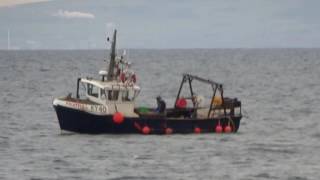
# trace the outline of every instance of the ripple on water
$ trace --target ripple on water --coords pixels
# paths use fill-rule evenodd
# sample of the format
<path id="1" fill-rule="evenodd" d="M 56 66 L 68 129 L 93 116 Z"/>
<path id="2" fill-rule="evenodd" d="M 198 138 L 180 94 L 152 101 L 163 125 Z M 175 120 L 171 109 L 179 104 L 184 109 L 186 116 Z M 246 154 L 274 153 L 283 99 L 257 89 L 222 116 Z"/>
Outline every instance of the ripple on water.
<path id="1" fill-rule="evenodd" d="M 155 177 L 140 176 L 120 176 L 118 177 L 117 177 L 109 179 L 110 180 L 143 180 L 156 179 L 160 179 Z"/>
<path id="2" fill-rule="evenodd" d="M 314 133 L 312 136 L 317 139 L 320 139 L 320 132 L 316 132 L 318 133 Z"/>
<path id="3" fill-rule="evenodd" d="M 248 149 L 249 151 L 258 152 L 267 153 L 284 154 L 292 155 L 297 153 L 299 152 L 298 149 L 297 145 L 293 144 L 283 143 L 275 144 L 269 143 L 265 144 L 259 143 L 252 143 Z"/>
<path id="4" fill-rule="evenodd" d="M 308 180 L 308 178 L 306 177 L 295 176 L 291 176 L 286 179 L 288 180 Z"/>
<path id="5" fill-rule="evenodd" d="M 54 159 L 53 161 L 54 165 L 58 166 L 59 167 L 64 166 L 62 167 L 70 166 L 70 163 L 68 161 L 61 159 Z"/>
<path id="6" fill-rule="evenodd" d="M 272 176 L 268 173 L 260 173 L 256 175 L 253 176 L 256 178 L 271 179 L 280 179 L 274 176 Z"/>

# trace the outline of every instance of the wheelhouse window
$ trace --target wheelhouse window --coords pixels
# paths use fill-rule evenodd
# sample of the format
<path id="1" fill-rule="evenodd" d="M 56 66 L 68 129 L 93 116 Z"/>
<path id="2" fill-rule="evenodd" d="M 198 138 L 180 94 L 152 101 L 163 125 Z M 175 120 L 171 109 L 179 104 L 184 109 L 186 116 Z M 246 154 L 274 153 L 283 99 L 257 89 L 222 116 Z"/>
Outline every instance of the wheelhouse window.
<path id="1" fill-rule="evenodd" d="M 102 100 L 106 100 L 107 98 L 106 91 L 104 89 L 100 89 L 100 96 Z"/>
<path id="2" fill-rule="evenodd" d="M 134 92 L 133 91 L 125 90 L 126 91 L 122 91 L 122 101 L 132 101 L 134 98 Z"/>
<path id="3" fill-rule="evenodd" d="M 85 99 L 86 98 L 87 90 L 87 84 L 82 82 L 79 84 L 78 97 L 81 99 Z"/>
<path id="4" fill-rule="evenodd" d="M 119 90 L 108 90 L 108 100 L 115 101 L 119 100 L 118 99 L 119 94 Z"/>
<path id="5" fill-rule="evenodd" d="M 99 96 L 99 90 L 101 89 L 91 84 L 88 84 L 88 88 L 87 89 L 88 95 L 98 98 Z"/>
<path id="6" fill-rule="evenodd" d="M 137 90 L 126 90 L 122 91 L 122 101 L 133 101 L 135 98 L 139 93 L 139 91 Z"/>

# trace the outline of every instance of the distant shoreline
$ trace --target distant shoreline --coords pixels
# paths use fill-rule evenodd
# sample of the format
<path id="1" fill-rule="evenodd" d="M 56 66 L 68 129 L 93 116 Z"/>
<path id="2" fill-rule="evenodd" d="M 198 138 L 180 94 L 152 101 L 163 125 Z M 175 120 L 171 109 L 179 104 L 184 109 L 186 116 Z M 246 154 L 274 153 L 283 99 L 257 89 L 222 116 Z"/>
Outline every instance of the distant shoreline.
<path id="1" fill-rule="evenodd" d="M 119 51 L 124 50 L 134 50 L 132 51 L 139 50 L 149 50 L 158 51 L 177 50 L 303 50 L 301 49 L 311 50 L 320 49 L 320 47 L 310 48 L 300 47 L 302 48 L 282 48 L 276 47 L 274 48 L 120 48 Z M 5 49 L 0 49 L 0 51 L 91 51 L 110 50 L 108 49 L 104 49 L 101 48 L 97 49 L 9 49 L 11 50 Z"/>

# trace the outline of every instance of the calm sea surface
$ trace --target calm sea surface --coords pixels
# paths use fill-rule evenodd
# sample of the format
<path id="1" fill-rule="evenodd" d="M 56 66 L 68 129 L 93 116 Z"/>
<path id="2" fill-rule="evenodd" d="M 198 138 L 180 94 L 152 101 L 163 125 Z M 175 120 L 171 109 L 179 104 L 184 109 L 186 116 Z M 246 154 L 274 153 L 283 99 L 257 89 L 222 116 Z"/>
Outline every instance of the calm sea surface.
<path id="1" fill-rule="evenodd" d="M 70 92 L 74 93 L 76 89 L 76 77 L 96 76 L 98 71 L 106 65 L 103 59 L 108 58 L 108 53 L 102 50 L 78 51 L 0 51 L 0 179 L 138 179 L 250 179 L 320 180 L 320 49 L 221 49 L 195 50 L 132 50 L 126 51 L 137 75 L 139 84 L 143 88 L 136 105 L 155 106 L 155 96 L 160 95 L 167 101 L 167 105 L 171 107 L 178 89 L 182 73 L 187 72 L 212 79 L 225 84 L 225 95 L 242 99 L 244 116 L 238 133 L 232 134 L 173 135 L 169 136 L 117 135 L 86 135 L 61 133 L 52 104 L 53 97 L 63 96 Z M 210 87 L 199 88 L 205 95 L 211 91 Z"/>

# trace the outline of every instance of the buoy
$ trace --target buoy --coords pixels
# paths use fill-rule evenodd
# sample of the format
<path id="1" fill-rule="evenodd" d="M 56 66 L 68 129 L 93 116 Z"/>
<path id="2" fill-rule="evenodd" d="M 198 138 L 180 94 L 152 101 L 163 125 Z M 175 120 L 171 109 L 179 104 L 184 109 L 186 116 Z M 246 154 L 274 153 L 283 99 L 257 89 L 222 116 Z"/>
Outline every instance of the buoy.
<path id="1" fill-rule="evenodd" d="M 220 124 L 220 123 L 216 126 L 215 131 L 217 133 L 222 133 L 223 128 L 222 127 Z"/>
<path id="2" fill-rule="evenodd" d="M 116 112 L 113 116 L 113 122 L 117 124 L 121 124 L 124 120 L 124 118 L 121 112 Z"/>
<path id="3" fill-rule="evenodd" d="M 126 80 L 125 73 L 121 73 L 120 76 L 120 80 L 124 83 Z"/>
<path id="4" fill-rule="evenodd" d="M 165 130 L 165 134 L 172 134 L 173 130 L 172 128 L 166 128 Z"/>
<path id="5" fill-rule="evenodd" d="M 187 102 L 185 98 L 179 98 L 176 103 L 176 106 L 179 108 L 185 108 L 187 106 Z"/>
<path id="6" fill-rule="evenodd" d="M 221 96 L 214 96 L 213 101 L 212 99 L 212 103 L 216 106 L 218 106 L 222 104 L 222 100 Z"/>
<path id="7" fill-rule="evenodd" d="M 197 127 L 194 128 L 194 133 L 199 134 L 201 133 L 201 128 Z"/>
<path id="8" fill-rule="evenodd" d="M 225 134 L 226 133 L 230 133 L 232 130 L 230 125 L 227 125 L 224 129 Z"/>
<path id="9" fill-rule="evenodd" d="M 148 126 L 144 126 L 142 130 L 142 133 L 145 134 L 149 134 L 151 130 Z"/>

